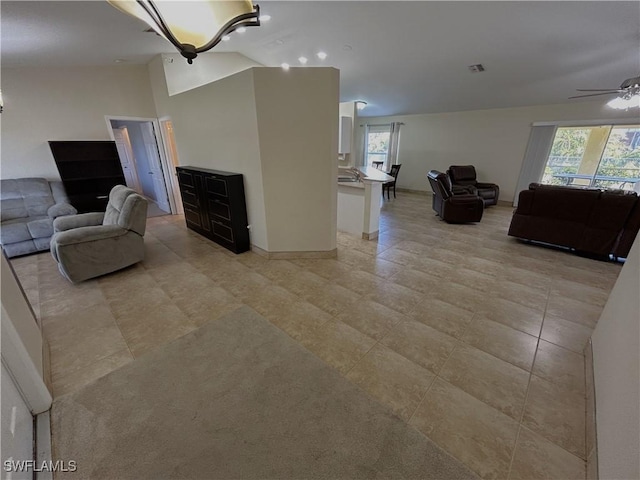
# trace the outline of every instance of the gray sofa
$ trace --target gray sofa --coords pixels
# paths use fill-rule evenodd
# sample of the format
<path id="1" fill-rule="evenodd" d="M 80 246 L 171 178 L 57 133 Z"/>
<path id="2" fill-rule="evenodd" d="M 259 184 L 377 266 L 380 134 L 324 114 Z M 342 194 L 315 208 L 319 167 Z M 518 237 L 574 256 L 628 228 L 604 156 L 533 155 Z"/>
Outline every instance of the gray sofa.
<path id="1" fill-rule="evenodd" d="M 59 270 L 68 280 L 75 283 L 116 271 L 141 261 L 144 257 L 144 235 L 146 227 L 147 200 L 131 189 L 118 184 L 111 190 L 107 207 L 105 213 L 88 213 L 58 218 L 54 223 L 55 232 L 51 240 L 51 254 L 58 263 Z"/>
<path id="2" fill-rule="evenodd" d="M 0 180 L 0 210 L 1 214 L 0 235 L 0 243 L 9 258 L 49 249 L 50 240 L 53 233 L 53 221 L 60 216 L 73 215 L 77 213 L 76 209 L 69 204 L 62 182 L 58 181 L 48 181 L 43 178 L 22 178 L 18 179 L 6 179 Z"/>

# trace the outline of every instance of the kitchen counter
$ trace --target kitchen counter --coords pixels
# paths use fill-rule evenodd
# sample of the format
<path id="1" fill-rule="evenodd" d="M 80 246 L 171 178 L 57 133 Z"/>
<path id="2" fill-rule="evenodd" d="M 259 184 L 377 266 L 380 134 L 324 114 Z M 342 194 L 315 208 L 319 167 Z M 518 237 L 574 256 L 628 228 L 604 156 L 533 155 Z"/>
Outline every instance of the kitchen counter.
<path id="1" fill-rule="evenodd" d="M 357 235 L 366 240 L 373 240 L 378 237 L 380 208 L 382 203 L 382 183 L 393 180 L 393 178 L 382 171 L 372 167 L 360 167 L 356 168 L 339 168 L 338 183 L 338 229 L 350 233 Z M 340 181 L 340 177 L 344 179 L 349 181 Z M 359 177 L 359 181 L 352 181 Z"/>

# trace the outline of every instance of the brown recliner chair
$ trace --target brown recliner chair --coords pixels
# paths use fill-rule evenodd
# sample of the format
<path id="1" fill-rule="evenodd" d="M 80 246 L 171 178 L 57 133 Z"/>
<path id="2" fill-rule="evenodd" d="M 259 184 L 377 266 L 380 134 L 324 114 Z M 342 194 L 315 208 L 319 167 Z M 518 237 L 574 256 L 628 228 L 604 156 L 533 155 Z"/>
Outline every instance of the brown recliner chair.
<path id="1" fill-rule="evenodd" d="M 454 194 L 452 189 L 451 182 L 447 174 L 433 170 L 428 173 L 428 179 L 434 194 L 433 197 L 433 208 L 441 219 L 449 223 L 460 223 L 479 222 L 482 217 L 484 209 L 484 203 L 482 198 L 475 194 L 468 193 L 458 194 Z"/>
<path id="2" fill-rule="evenodd" d="M 476 180 L 476 171 L 474 165 L 458 166 L 452 165 L 447 172 L 454 188 L 462 187 L 473 188 L 476 192 L 483 200 L 485 206 L 488 206 L 497 204 L 499 196 L 499 187 L 497 184 L 489 183 L 481 183 Z"/>

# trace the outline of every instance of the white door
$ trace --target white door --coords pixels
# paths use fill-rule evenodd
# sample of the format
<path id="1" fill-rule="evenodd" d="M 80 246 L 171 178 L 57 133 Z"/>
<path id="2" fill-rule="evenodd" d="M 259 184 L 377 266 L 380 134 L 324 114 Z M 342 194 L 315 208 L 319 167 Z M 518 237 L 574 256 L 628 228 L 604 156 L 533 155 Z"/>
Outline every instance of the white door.
<path id="1" fill-rule="evenodd" d="M 1 370 L 1 414 L 2 480 L 32 479 L 32 468 L 24 472 L 25 462 L 34 460 L 33 441 L 33 432 L 34 428 L 33 417 L 30 410 L 3 362 Z"/>
<path id="2" fill-rule="evenodd" d="M 153 124 L 149 122 L 140 123 L 145 150 L 147 154 L 150 169 L 149 173 L 152 177 L 157 202 L 159 207 L 167 212 L 171 211 L 165 182 L 162 170 L 156 137 L 153 128 Z"/>
<path id="3" fill-rule="evenodd" d="M 125 178 L 126 185 L 142 195 L 142 191 L 137 174 L 135 162 L 127 127 L 113 128 L 113 134 Z"/>

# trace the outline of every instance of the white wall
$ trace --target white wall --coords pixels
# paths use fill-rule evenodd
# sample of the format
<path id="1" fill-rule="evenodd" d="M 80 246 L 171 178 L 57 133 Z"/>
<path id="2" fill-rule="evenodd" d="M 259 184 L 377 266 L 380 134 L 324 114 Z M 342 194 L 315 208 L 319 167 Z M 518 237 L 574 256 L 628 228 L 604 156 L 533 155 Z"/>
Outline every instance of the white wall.
<path id="1" fill-rule="evenodd" d="M 254 73 L 255 96 L 269 248 L 269 252 L 330 251 L 336 248 L 337 204 L 337 173 L 339 81 L 339 71 L 333 68 L 293 68 L 286 72 L 280 68 L 255 68 Z"/>
<path id="2" fill-rule="evenodd" d="M 188 64 L 185 58 L 178 53 L 162 55 L 164 71 L 169 95 L 174 95 L 221 79 L 252 67 L 263 65 L 237 52 L 229 52 L 217 53 L 207 52 L 199 55 L 193 64 Z"/>
<path id="3" fill-rule="evenodd" d="M 11 373 L 31 411 L 36 414 L 50 409 L 52 399 L 44 381 L 43 348 L 43 340 L 40 328 L 28 302 L 8 261 L 4 255 L 0 255 L 1 273 L 1 331 L 0 335 L 1 343 L 0 350 L 3 364 Z"/>
<path id="4" fill-rule="evenodd" d="M 36 67 L 2 68 L 2 90 L 4 102 L 4 110 L 2 114 L 1 178 L 14 178 L 34 176 L 56 179 L 60 178 L 47 141 L 52 140 L 110 140 L 104 115 L 123 116 L 157 117 L 150 89 L 147 66 L 116 66 L 110 67 L 78 67 L 48 68 Z"/>
<path id="5" fill-rule="evenodd" d="M 248 217 L 251 228 L 251 242 L 260 248 L 268 250 L 264 201 L 253 82 L 253 70 L 247 70 L 206 85 L 172 96 L 168 95 L 162 60 L 159 55 L 149 65 L 153 93 L 159 116 L 168 116 L 172 121 L 179 160 L 182 166 L 193 166 L 234 172 L 243 174 Z"/>
<path id="6" fill-rule="evenodd" d="M 416 190 L 431 191 L 425 174 L 432 169 L 444 172 L 452 164 L 473 164 L 477 169 L 479 180 L 500 184 L 500 200 L 513 201 L 517 182 L 532 123 L 549 121 L 627 118 L 640 120 L 637 111 L 631 110 L 627 112 L 608 108 L 605 101 L 597 101 L 538 106 L 403 116 L 360 118 L 368 123 L 376 124 L 396 121 L 406 123 L 401 128 L 401 136 L 399 150 L 399 163 L 403 164 L 398 180 L 398 187 Z M 358 144 L 363 142 L 364 128 L 358 127 Z"/>
<path id="7" fill-rule="evenodd" d="M 640 234 L 636 239 L 625 264 L 609 297 L 592 337 L 596 408 L 599 479 L 640 479 Z"/>
<path id="8" fill-rule="evenodd" d="M 176 95 L 169 96 L 161 57 L 156 57 L 149 65 L 151 82 L 158 115 L 172 118 L 180 164 L 243 173 L 252 244 L 268 252 L 328 251 L 335 249 L 337 149 L 338 95 L 338 72 L 333 69 L 318 68 L 283 70 L 279 68 L 253 68 Z"/>

